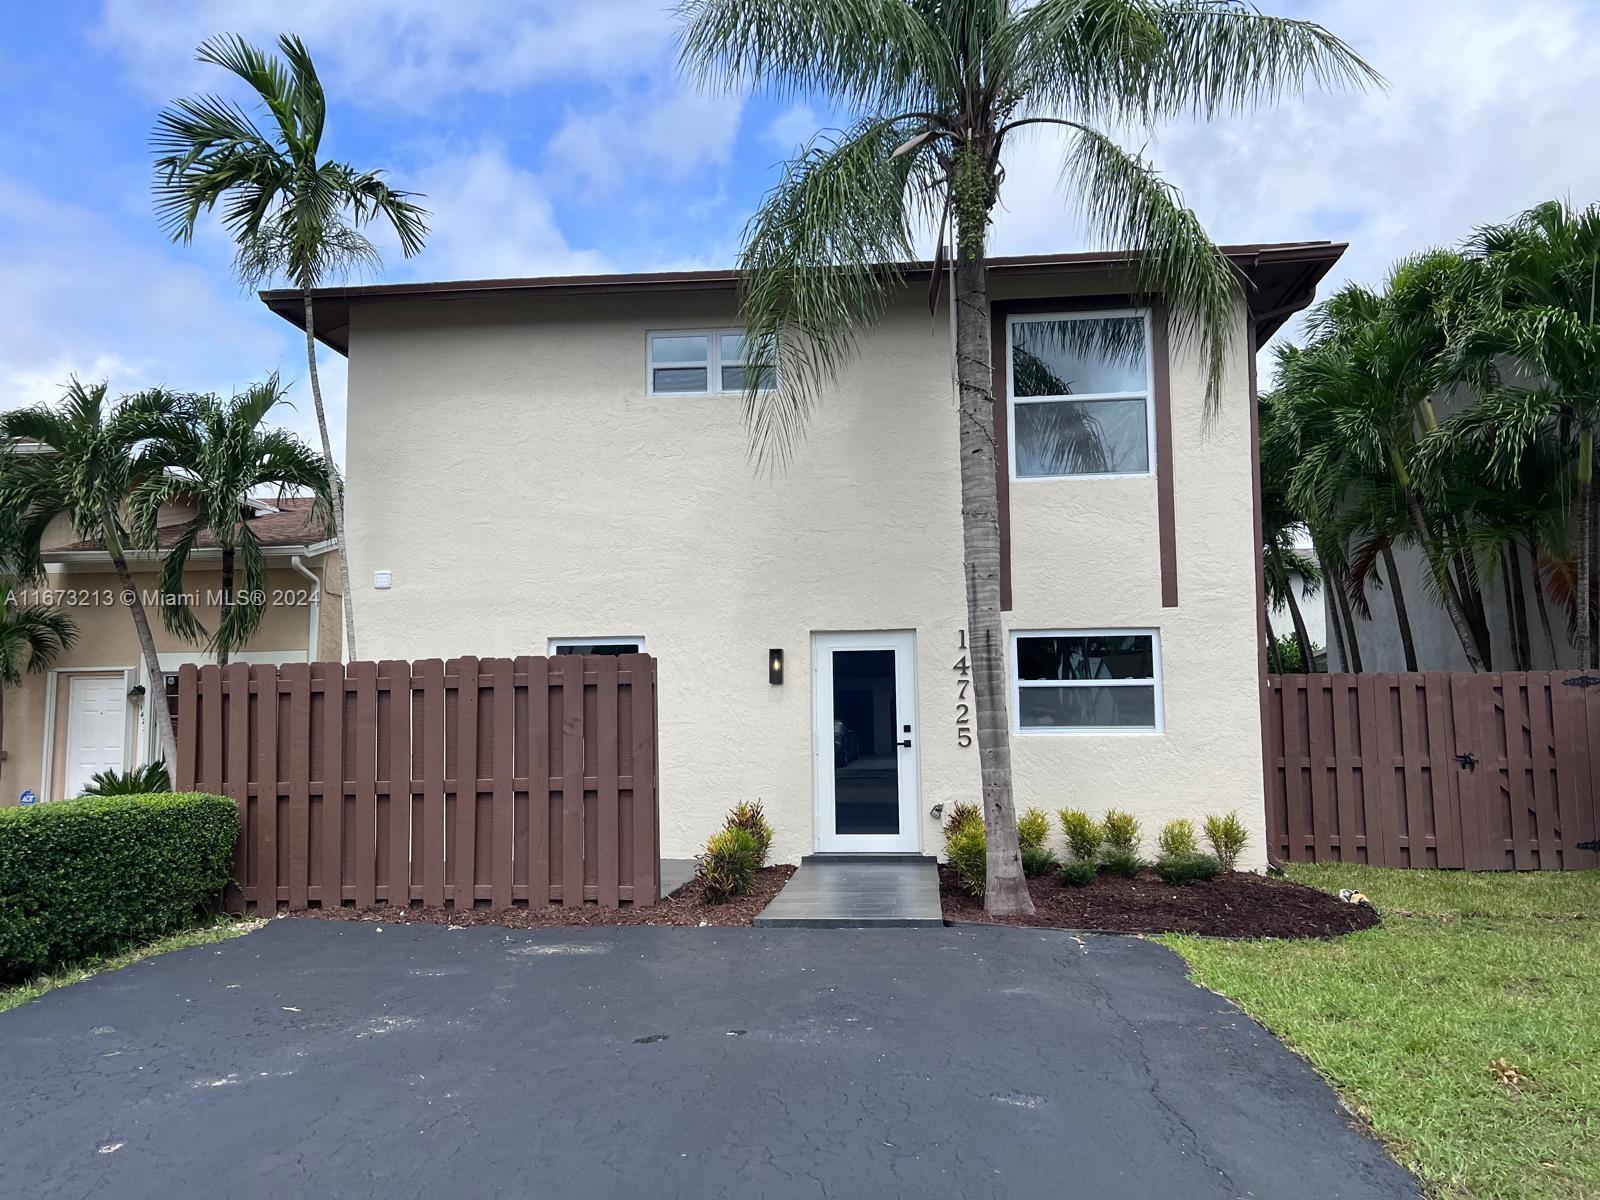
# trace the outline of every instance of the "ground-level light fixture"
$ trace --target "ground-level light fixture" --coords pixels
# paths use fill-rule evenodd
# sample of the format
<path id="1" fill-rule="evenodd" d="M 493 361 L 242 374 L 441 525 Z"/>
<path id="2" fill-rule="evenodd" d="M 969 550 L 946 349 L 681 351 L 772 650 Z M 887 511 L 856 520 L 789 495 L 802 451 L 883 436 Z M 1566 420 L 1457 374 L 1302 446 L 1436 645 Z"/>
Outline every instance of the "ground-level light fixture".
<path id="1" fill-rule="evenodd" d="M 768 667 L 769 683 L 773 685 L 781 685 L 783 681 L 784 653 L 781 648 L 775 648 L 768 651 Z"/>

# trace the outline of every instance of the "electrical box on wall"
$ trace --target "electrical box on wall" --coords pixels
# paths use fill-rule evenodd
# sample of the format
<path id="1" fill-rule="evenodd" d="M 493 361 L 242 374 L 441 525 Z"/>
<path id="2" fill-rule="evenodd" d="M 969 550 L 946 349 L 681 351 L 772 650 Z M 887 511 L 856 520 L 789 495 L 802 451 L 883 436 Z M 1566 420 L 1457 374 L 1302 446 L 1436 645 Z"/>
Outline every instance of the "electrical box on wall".
<path id="1" fill-rule="evenodd" d="M 392 572 L 388 570 L 376 570 L 373 576 L 373 586 L 377 589 L 389 589 L 392 585 Z"/>

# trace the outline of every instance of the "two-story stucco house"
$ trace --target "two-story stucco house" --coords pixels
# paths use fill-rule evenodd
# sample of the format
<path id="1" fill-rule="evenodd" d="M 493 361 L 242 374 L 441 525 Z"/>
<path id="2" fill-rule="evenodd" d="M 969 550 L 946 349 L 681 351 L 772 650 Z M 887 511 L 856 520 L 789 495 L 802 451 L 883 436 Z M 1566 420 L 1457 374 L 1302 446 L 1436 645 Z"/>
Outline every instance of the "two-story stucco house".
<path id="1" fill-rule="evenodd" d="M 349 359 L 347 530 L 362 650 L 375 658 L 646 650 L 659 660 L 661 848 L 666 857 L 694 855 L 735 801 L 761 799 L 776 828 L 775 858 L 792 862 L 809 852 L 939 852 L 938 807 L 980 794 L 967 681 L 957 442 L 948 315 L 928 316 L 925 270 L 875 328 L 822 404 L 791 467 L 775 477 L 753 471 L 740 407 L 745 365 L 734 274 L 716 271 L 330 288 L 317 295 L 318 336 Z M 1252 383 L 1255 346 L 1305 303 L 1344 247 L 1317 243 L 1228 249 L 1248 283 L 1219 416 L 1208 425 L 1199 357 L 1169 340 L 1163 306 L 1131 297 L 1126 254 L 1084 254 L 996 260 L 991 276 L 1004 574 L 1017 805 L 1130 808 L 1154 831 L 1168 817 L 1237 808 L 1254 827 L 1253 863 L 1264 861 Z M 1132 354 L 1098 359 L 1065 331 L 1094 320 Z M 290 322 L 302 312 L 297 294 L 263 295 Z"/>

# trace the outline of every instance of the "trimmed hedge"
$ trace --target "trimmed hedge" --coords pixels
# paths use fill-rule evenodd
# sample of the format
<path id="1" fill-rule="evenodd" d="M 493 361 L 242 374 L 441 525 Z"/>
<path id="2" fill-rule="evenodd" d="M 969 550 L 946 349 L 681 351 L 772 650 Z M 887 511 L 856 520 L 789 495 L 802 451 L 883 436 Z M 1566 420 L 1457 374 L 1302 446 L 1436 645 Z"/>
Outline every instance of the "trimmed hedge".
<path id="1" fill-rule="evenodd" d="M 218 898 L 230 878 L 237 828 L 237 812 L 233 799 L 198 793 L 89 798 L 0 811 L 0 980 L 24 978 L 85 958 L 107 954 L 182 928 Z"/>

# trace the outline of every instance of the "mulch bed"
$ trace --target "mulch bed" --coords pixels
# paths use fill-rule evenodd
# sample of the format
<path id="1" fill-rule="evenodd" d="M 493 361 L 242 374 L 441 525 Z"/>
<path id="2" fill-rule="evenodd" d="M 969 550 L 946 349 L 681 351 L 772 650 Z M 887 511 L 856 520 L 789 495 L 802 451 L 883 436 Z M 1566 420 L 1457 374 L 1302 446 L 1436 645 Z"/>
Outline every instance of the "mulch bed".
<path id="1" fill-rule="evenodd" d="M 494 925 L 523 928 L 612 926 L 629 925 L 685 926 L 749 926 L 793 874 L 795 866 L 779 865 L 758 870 L 750 893 L 719 905 L 705 904 L 701 881 L 693 880 L 656 905 L 640 908 L 603 908 L 597 905 L 495 908 L 479 907 L 458 911 L 452 908 L 392 907 L 311 909 L 286 915 L 302 918 L 388 923 L 424 923 L 460 926 Z"/>
<path id="2" fill-rule="evenodd" d="M 1176 932 L 1235 938 L 1331 938 L 1380 924 L 1377 912 L 1341 902 L 1336 896 L 1286 880 L 1235 871 L 1211 881 L 1182 886 L 1167 885 L 1151 872 L 1132 880 L 1103 874 L 1085 887 L 1072 887 L 1052 875 L 1028 880 L 1035 911 L 1031 916 L 988 916 L 980 903 L 961 890 L 951 870 L 940 866 L 941 900 L 945 920 L 1136 933 Z"/>

